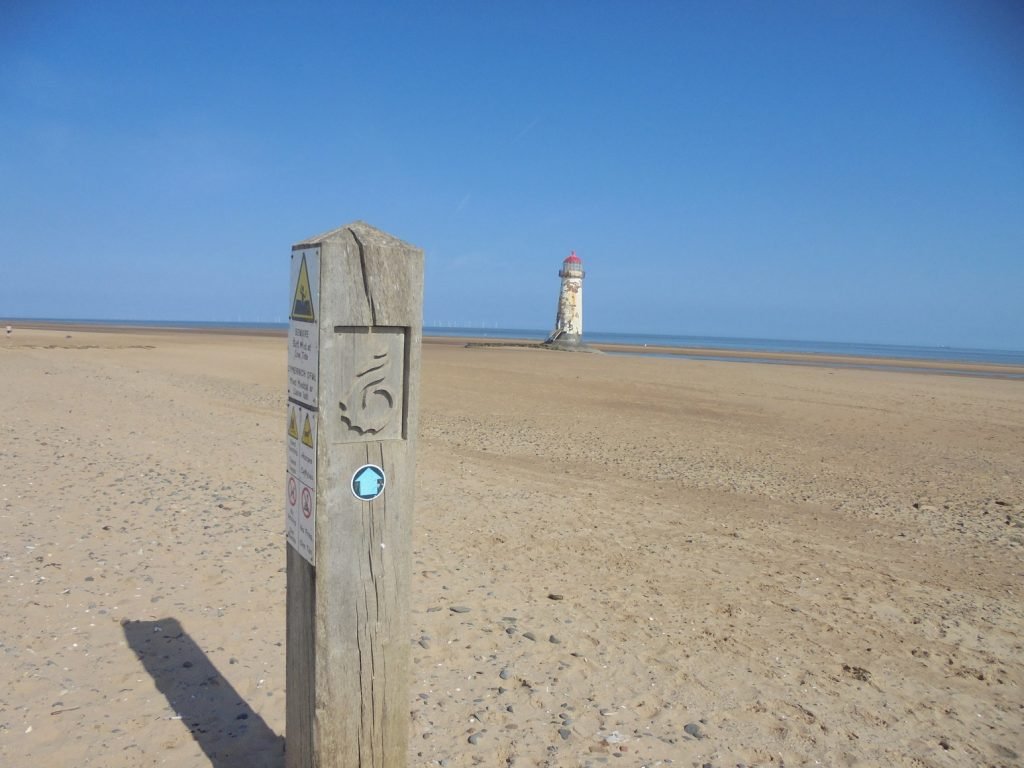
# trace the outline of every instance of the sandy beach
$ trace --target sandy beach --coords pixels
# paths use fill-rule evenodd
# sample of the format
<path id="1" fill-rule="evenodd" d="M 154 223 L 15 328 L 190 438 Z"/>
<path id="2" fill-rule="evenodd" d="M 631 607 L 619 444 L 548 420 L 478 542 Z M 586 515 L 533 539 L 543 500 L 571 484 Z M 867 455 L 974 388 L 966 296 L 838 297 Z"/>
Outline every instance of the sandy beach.
<path id="1" fill-rule="evenodd" d="M 1024 765 L 1024 381 L 885 371 L 483 348 L 425 343 L 412 591 L 409 766 L 890 766 L 918 768 Z M 4 528 L 0 637 L 0 766 L 111 766 L 283 767 L 285 705 L 284 338 L 272 335 L 20 328 L 0 342 L 0 519 Z"/>

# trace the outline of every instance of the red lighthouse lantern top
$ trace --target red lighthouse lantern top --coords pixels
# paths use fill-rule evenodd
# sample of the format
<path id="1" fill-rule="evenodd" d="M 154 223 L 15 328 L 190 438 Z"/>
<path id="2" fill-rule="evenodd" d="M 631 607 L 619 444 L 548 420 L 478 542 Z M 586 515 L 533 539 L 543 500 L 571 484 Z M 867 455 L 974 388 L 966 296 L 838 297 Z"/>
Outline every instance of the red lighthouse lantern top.
<path id="1" fill-rule="evenodd" d="M 581 264 L 582 262 L 580 258 L 575 254 L 575 251 L 572 251 L 570 255 L 564 259 L 563 264 Z"/>

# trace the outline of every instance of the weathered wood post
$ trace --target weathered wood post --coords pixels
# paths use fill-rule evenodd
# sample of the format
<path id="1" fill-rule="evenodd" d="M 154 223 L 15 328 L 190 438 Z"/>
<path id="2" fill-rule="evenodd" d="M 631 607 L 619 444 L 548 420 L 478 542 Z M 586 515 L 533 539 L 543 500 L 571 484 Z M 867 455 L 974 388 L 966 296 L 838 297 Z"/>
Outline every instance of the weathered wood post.
<path id="1" fill-rule="evenodd" d="M 423 252 L 360 221 L 295 244 L 292 249 L 288 368 L 287 577 L 287 644 L 286 765 L 290 768 L 405 766 L 408 740 L 411 544 L 422 322 Z"/>

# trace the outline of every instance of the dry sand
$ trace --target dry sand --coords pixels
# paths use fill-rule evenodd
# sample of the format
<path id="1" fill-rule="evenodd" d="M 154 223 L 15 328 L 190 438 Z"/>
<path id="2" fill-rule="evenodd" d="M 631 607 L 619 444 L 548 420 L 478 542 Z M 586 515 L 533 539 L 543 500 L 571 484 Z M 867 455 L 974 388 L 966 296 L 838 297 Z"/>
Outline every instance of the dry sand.
<path id="1" fill-rule="evenodd" d="M 414 558 L 410 765 L 465 766 L 1020 766 L 1024 760 L 1024 382 L 927 374 L 570 354 L 425 345 Z M 284 725 L 284 342 L 281 338 L 199 334 L 20 330 L 0 341 L 0 518 L 3 524 L 0 647 L 0 766 L 280 766 Z"/>

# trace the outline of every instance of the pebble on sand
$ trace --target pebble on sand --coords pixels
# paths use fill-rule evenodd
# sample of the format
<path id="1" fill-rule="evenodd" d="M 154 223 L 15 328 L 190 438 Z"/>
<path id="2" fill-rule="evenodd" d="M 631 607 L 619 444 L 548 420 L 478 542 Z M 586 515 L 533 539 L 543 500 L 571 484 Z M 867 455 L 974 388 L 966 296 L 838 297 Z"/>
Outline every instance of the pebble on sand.
<path id="1" fill-rule="evenodd" d="M 684 726 L 684 732 L 696 739 L 701 739 L 705 738 L 705 734 L 699 725 L 695 723 L 689 723 Z"/>

